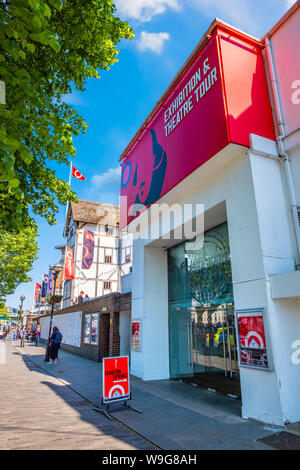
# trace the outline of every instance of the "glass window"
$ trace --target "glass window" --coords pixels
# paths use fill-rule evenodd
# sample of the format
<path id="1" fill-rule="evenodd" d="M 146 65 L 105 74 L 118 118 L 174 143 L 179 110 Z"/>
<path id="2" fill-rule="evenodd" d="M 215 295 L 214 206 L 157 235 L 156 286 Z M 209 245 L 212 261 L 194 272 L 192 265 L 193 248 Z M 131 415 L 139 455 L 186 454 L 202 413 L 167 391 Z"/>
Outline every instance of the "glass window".
<path id="1" fill-rule="evenodd" d="M 91 344 L 96 345 L 98 344 L 99 328 L 99 313 L 95 313 L 91 314 L 85 315 L 85 320 L 84 339 L 84 343 L 87 344 Z"/>
<path id="2" fill-rule="evenodd" d="M 106 233 L 108 236 L 112 236 L 114 233 L 114 228 L 112 227 L 110 227 L 106 225 L 105 228 Z"/>
<path id="3" fill-rule="evenodd" d="M 191 305 L 203 305 L 207 304 L 214 305 L 225 303 L 233 302 L 233 291 L 228 231 L 227 222 L 213 229 L 208 231 L 203 235 L 196 237 L 193 241 L 185 242 L 170 249 L 169 254 L 169 301 L 172 302 L 180 301 Z"/>
<path id="4" fill-rule="evenodd" d="M 236 338 L 234 319 L 233 291 L 228 230 L 227 222 L 198 236 L 193 240 L 182 243 L 168 250 L 169 310 L 169 330 L 170 374 L 172 378 L 190 376 L 204 373 L 225 375 L 229 374 L 238 376 L 238 368 Z"/>
<path id="5" fill-rule="evenodd" d="M 85 315 L 84 332 L 84 343 L 89 344 L 90 340 L 90 327 L 91 315 Z"/>
<path id="6" fill-rule="evenodd" d="M 97 313 L 91 315 L 91 328 L 90 343 L 93 344 L 98 344 L 98 322 L 99 314 Z"/>

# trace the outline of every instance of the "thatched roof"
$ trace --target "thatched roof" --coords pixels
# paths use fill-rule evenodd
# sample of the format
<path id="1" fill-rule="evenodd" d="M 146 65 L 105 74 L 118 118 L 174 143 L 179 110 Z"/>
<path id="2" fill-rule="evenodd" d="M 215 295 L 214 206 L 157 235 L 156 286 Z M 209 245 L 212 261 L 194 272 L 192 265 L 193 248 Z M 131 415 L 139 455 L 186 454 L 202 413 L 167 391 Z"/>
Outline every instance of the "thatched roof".
<path id="1" fill-rule="evenodd" d="M 66 222 L 65 233 L 68 229 L 69 224 L 71 215 L 75 222 L 79 222 L 95 224 L 99 224 L 107 225 L 111 227 L 118 226 L 119 222 L 119 206 L 110 204 L 89 201 L 83 200 L 79 200 L 78 204 L 73 202 L 69 205 Z"/>

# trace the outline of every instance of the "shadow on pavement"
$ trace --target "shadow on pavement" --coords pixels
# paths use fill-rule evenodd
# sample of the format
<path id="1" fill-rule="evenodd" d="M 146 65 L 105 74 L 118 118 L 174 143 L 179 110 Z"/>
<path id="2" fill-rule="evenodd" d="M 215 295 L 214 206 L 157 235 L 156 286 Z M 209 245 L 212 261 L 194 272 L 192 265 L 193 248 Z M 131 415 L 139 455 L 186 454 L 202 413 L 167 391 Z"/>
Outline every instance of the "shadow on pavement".
<path id="1" fill-rule="evenodd" d="M 131 383 L 133 394 L 133 405 L 142 410 L 144 414 L 140 415 L 133 411 L 117 407 L 113 407 L 110 411 L 113 417 L 160 448 L 168 450 L 229 449 L 265 449 L 264 445 L 258 444 L 256 440 L 270 433 L 270 429 L 266 430 L 261 425 L 247 421 L 242 420 L 240 416 L 240 402 L 227 397 L 201 390 L 187 384 L 169 381 L 155 381 L 145 382 L 132 378 Z M 106 433 L 110 433 L 111 425 L 120 426 L 117 422 L 113 422 L 93 411 L 91 403 L 100 406 L 102 394 L 102 368 L 101 364 L 64 351 L 59 351 L 59 363 L 55 365 L 48 365 L 44 363 L 44 349 L 26 345 L 22 355 L 24 362 L 29 369 L 34 372 L 55 377 L 58 382 L 47 380 L 43 382 L 70 406 L 80 413 L 81 419 L 92 424 Z"/>
<path id="2" fill-rule="evenodd" d="M 30 344 L 26 344 L 25 349 L 17 347 L 18 351 L 13 351 L 13 355 L 19 355 L 30 372 L 40 375 L 42 374 L 44 378 L 40 378 L 38 385 L 45 386 L 56 395 L 48 402 L 45 400 L 45 396 L 49 397 L 48 394 L 41 398 L 45 412 L 50 420 L 51 424 L 46 430 L 47 434 L 54 434 L 63 438 L 69 433 L 73 440 L 79 442 L 79 441 L 88 448 L 113 450 L 114 446 L 113 442 L 116 440 L 123 443 L 115 448 L 135 448 L 141 450 L 154 450 L 156 447 L 133 431 L 123 426 L 116 420 L 111 421 L 102 415 L 93 410 L 93 406 L 100 404 L 100 400 L 96 403 L 90 400 L 76 391 L 70 382 L 67 384 L 65 379 L 58 377 L 65 372 L 59 373 L 59 367 L 66 367 L 66 362 L 56 365 L 48 365 L 48 363 L 44 363 L 44 354 L 37 354 L 35 349 L 33 355 L 28 351 Z M 38 433 L 37 432 L 45 433 L 46 422 L 44 425 L 33 425 L 28 428 L 28 432 Z M 62 423 L 59 417 L 60 410 L 68 416 L 70 416 L 70 423 L 67 419 Z M 90 425 L 87 432 L 80 429 L 87 425 Z M 69 410 L 74 410 L 78 418 L 74 418 L 74 414 Z M 55 403 L 58 403 L 57 413 L 55 410 Z M 41 415 L 41 424 L 43 417 L 43 412 Z M 23 431 L 27 429 L 20 427 Z M 61 443 L 58 443 L 59 450 Z M 85 425 L 77 424 L 81 422 Z M 42 448 L 37 444 L 37 448 Z M 52 370 L 56 367 L 56 371 Z M 49 448 L 53 448 L 50 444 Z"/>

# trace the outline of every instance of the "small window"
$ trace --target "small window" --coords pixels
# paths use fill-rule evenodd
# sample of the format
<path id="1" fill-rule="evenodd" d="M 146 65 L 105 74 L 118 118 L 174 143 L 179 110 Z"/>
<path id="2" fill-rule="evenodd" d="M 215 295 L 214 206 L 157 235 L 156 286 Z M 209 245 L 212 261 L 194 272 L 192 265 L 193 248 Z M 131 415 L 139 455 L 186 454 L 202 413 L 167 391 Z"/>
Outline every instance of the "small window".
<path id="1" fill-rule="evenodd" d="M 113 234 L 113 229 L 114 231 L 113 227 L 110 227 L 106 225 L 105 228 L 106 234 L 110 236 L 114 235 Z"/>
<path id="2" fill-rule="evenodd" d="M 106 254 L 105 259 L 105 263 L 110 264 L 112 263 L 112 256 L 107 256 Z"/>
<path id="3" fill-rule="evenodd" d="M 111 282 L 109 281 L 105 281 L 104 284 L 104 289 L 107 290 L 111 290 Z"/>

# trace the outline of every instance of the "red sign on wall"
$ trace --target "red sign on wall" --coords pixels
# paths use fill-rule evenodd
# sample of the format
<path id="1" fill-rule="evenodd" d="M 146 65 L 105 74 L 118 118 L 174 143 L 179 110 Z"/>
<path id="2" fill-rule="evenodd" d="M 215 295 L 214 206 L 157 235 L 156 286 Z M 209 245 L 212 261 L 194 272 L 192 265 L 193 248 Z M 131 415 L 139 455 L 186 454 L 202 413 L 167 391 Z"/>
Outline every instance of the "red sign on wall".
<path id="1" fill-rule="evenodd" d="M 240 366 L 257 367 L 267 369 L 269 368 L 267 353 L 267 350 L 263 315 L 258 314 L 256 315 L 238 314 L 238 328 L 239 338 L 240 360 Z"/>
<path id="2" fill-rule="evenodd" d="M 103 360 L 103 404 L 117 401 L 122 401 L 130 399 L 129 369 L 129 360 L 128 356 L 119 356 L 121 357 L 105 358 Z"/>
<path id="3" fill-rule="evenodd" d="M 131 348 L 136 351 L 141 351 L 141 344 L 140 339 L 141 341 L 140 333 L 141 335 L 140 326 L 140 321 L 132 321 L 132 339 Z"/>
<path id="4" fill-rule="evenodd" d="M 249 146 L 249 134 L 253 133 L 271 139 L 275 139 L 274 128 L 262 55 L 262 44 L 249 38 L 249 42 L 233 29 L 230 34 L 224 29 L 217 27 L 208 43 L 199 52 L 187 70 L 168 92 L 163 102 L 151 118 L 143 125 L 142 130 L 131 143 L 122 163 L 121 186 L 121 203 L 120 228 L 126 227 L 145 207 L 149 207 L 191 173 L 231 143 Z"/>

